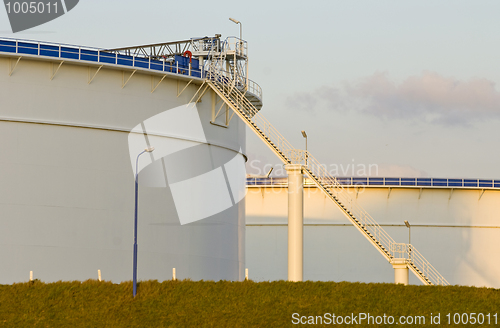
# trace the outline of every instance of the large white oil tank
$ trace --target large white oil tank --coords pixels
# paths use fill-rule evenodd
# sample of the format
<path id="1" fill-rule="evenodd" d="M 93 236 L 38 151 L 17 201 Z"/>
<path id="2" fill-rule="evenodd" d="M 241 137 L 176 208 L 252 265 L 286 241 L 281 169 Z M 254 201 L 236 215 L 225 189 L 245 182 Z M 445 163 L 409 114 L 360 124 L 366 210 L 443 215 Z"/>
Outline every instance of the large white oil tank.
<path id="1" fill-rule="evenodd" d="M 220 43 L 217 37 L 183 41 L 188 47 L 203 44 L 205 48 L 193 48 L 191 52 L 159 57 L 145 56 L 133 51 L 106 51 L 84 47 L 7 39 L 0 39 L 0 227 L 0 284 L 27 281 L 32 270 L 34 278 L 46 281 L 96 279 L 99 269 L 103 279 L 115 282 L 132 280 L 135 163 L 137 156 L 146 147 L 155 147 L 155 152 L 142 154 L 139 159 L 138 248 L 138 279 L 170 280 L 175 267 L 178 279 L 241 280 L 244 276 L 245 243 L 244 200 L 245 124 L 238 119 L 222 122 L 214 120 L 214 111 L 218 111 L 221 101 L 211 90 L 198 90 L 203 83 L 203 66 L 208 45 Z"/>
<path id="2" fill-rule="evenodd" d="M 479 179 L 367 177 L 337 177 L 356 205 L 362 206 L 396 242 L 412 244 L 450 284 L 500 288 L 500 263 L 495 260 L 500 246 L 500 180 Z M 309 179 L 305 179 L 304 190 L 304 280 L 394 283 L 394 268 L 359 232 L 345 217 L 336 205 L 328 199 Z M 246 262 L 252 280 L 259 281 L 287 279 L 287 232 L 288 189 L 287 178 L 249 178 L 247 183 L 246 208 L 247 215 Z M 422 284 L 414 274 L 410 273 L 410 284 Z"/>

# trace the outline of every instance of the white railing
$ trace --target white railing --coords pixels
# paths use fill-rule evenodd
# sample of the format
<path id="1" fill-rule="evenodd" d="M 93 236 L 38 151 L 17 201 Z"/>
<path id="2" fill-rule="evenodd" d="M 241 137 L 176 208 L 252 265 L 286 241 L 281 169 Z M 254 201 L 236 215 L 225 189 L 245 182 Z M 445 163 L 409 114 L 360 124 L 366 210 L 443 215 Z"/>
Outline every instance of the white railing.
<path id="1" fill-rule="evenodd" d="M 311 171 L 317 179 L 314 179 L 318 182 L 318 186 L 327 190 L 333 191 L 339 202 L 343 204 L 350 213 L 359 221 L 361 226 L 367 229 L 382 245 L 386 250 L 390 252 L 392 244 L 395 242 L 391 236 L 372 218 L 368 212 L 364 209 L 348 195 L 348 193 L 341 184 L 339 184 L 335 177 L 331 176 L 326 169 L 324 165 L 322 165 L 310 154 L 308 154 L 308 162 L 307 169 Z"/>
<path id="2" fill-rule="evenodd" d="M 260 129 L 260 133 L 262 137 L 267 137 L 280 151 L 285 152 L 294 149 L 292 146 L 284 137 L 259 111 L 244 95 L 236 86 L 236 82 L 232 81 L 229 74 L 227 72 L 214 69 L 218 65 L 214 65 L 212 69 L 206 73 L 208 80 L 214 82 L 214 86 L 220 90 L 224 95 L 228 96 L 241 108 L 244 113 L 250 117 L 252 122 Z"/>
<path id="3" fill-rule="evenodd" d="M 223 44 L 222 51 L 224 51 L 228 53 L 236 53 L 236 55 L 244 57 L 247 57 L 248 52 L 248 48 L 247 41 L 241 40 L 240 38 L 236 37 L 227 37 Z"/>
<path id="4" fill-rule="evenodd" d="M 220 69 L 218 71 L 217 78 L 214 76 L 207 75 L 207 77 L 215 81 L 227 84 L 230 86 L 238 87 L 237 88 L 244 93 L 248 91 L 262 100 L 262 88 L 255 82 L 251 80 L 241 76 L 235 76 L 234 72 Z"/>
<path id="5" fill-rule="evenodd" d="M 247 91 L 255 95 L 262 101 L 263 101 L 263 99 L 262 88 L 255 82 L 249 79 L 248 80 L 247 87 L 248 87 Z"/>
<path id="6" fill-rule="evenodd" d="M 359 226 L 368 235 L 374 246 L 381 249 L 382 254 L 390 261 L 404 252 L 387 232 L 359 205 L 350 197 L 348 193 L 335 177 L 331 176 L 325 167 L 308 152 L 295 149 L 245 97 L 236 87 L 236 82 L 230 80 L 230 76 L 221 71 L 217 70 L 217 65 L 212 65 L 208 75 L 209 83 L 226 98 L 236 111 L 243 115 L 244 119 L 250 126 L 274 151 L 285 163 L 305 165 L 307 175 L 316 182 L 317 186 L 328 194 L 333 193 L 334 197 L 332 200 L 345 207 L 353 224 Z M 423 269 L 419 267 L 422 272 L 427 272 L 431 275 L 427 277 L 436 283 L 447 282 L 430 264 L 423 256 L 412 251 L 411 256 L 415 256 L 415 265 L 422 265 Z M 375 242 L 381 243 L 382 248 Z"/>
<path id="7" fill-rule="evenodd" d="M 434 285 L 450 285 L 446 279 L 435 269 L 415 247 L 410 244 L 409 247 L 409 259 L 407 260 L 410 264 L 410 267 L 413 271 L 414 268 L 411 265 L 412 264 L 421 271 L 423 275 L 429 279 Z"/>

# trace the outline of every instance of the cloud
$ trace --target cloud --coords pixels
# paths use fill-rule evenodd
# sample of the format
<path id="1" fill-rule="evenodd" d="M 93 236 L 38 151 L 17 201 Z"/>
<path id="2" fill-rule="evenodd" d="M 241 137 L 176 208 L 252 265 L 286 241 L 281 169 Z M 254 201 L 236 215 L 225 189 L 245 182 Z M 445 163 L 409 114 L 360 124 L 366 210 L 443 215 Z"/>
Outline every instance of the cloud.
<path id="1" fill-rule="evenodd" d="M 433 123 L 448 125 L 466 125 L 478 120 L 495 119 L 500 118 L 500 94 L 495 87 L 495 83 L 483 78 L 477 78 L 466 81 L 461 81 L 455 78 L 444 77 L 434 72 L 424 71 L 421 75 L 410 77 L 398 84 L 392 81 L 385 72 L 378 72 L 370 76 L 355 82 L 347 82 L 341 87 L 324 86 L 308 93 L 304 92 L 296 94 L 288 98 L 286 102 L 288 106 L 302 110 L 313 110 L 319 108 L 327 108 L 334 111 L 352 110 L 388 119 L 413 119 Z"/>
<path id="2" fill-rule="evenodd" d="M 412 166 L 408 165 L 404 165 L 390 164 L 383 163 L 378 165 L 378 172 L 377 176 L 382 177 L 405 177 L 410 178 L 425 177 L 429 176 L 427 172 L 422 170 L 417 169 Z"/>

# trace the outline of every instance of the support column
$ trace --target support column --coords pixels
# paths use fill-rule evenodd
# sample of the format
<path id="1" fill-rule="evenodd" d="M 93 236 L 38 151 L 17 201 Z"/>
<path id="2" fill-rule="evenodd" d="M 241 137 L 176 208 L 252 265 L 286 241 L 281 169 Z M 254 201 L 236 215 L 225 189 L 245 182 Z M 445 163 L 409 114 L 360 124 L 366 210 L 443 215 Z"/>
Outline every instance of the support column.
<path id="1" fill-rule="evenodd" d="M 402 258 L 400 259 L 393 259 L 391 263 L 395 271 L 395 284 L 401 284 L 408 285 L 409 283 L 409 271 L 408 267 L 406 263 L 406 259 Z"/>
<path id="2" fill-rule="evenodd" d="M 301 164 L 290 164 L 285 166 L 288 176 L 288 281 L 303 281 L 303 169 Z"/>

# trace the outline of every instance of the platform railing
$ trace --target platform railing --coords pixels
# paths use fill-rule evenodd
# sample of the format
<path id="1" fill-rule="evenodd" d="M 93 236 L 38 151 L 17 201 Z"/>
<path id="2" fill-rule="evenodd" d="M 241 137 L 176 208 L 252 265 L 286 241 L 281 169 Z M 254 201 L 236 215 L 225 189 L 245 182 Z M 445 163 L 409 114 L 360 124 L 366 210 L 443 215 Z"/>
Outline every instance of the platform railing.
<path id="1" fill-rule="evenodd" d="M 480 179 L 459 179 L 437 178 L 404 178 L 382 177 L 336 177 L 337 182 L 342 185 L 355 187 L 372 186 L 401 187 L 423 187 L 427 188 L 431 187 L 442 188 L 476 188 L 481 189 L 483 188 L 500 189 L 500 180 Z M 278 178 L 268 177 L 270 178 L 253 178 L 247 178 L 247 185 L 265 185 L 282 184 Z M 310 180 L 306 179 L 306 185 Z"/>
<path id="2" fill-rule="evenodd" d="M 140 68 L 201 78 L 205 77 L 205 73 L 203 67 L 199 68 L 194 68 L 190 66 L 186 66 L 180 65 L 178 61 L 173 62 L 169 61 L 165 58 L 162 60 L 151 59 L 151 57 L 145 57 L 108 52 L 102 49 L 89 47 L 35 41 L 4 38 L 0 38 L 0 52 L 21 55 L 27 55 L 42 56 L 66 60 L 66 59 L 88 61 L 98 63 L 119 65 Z"/>

